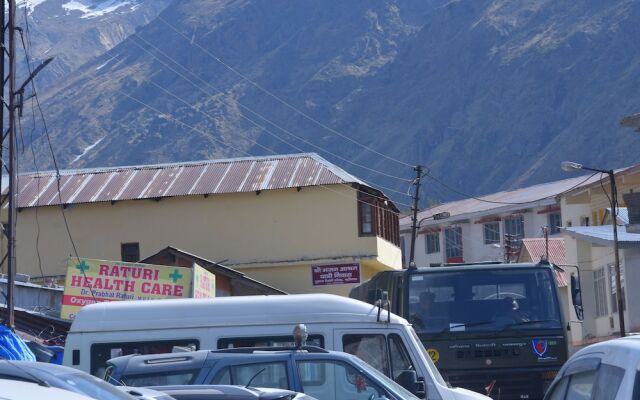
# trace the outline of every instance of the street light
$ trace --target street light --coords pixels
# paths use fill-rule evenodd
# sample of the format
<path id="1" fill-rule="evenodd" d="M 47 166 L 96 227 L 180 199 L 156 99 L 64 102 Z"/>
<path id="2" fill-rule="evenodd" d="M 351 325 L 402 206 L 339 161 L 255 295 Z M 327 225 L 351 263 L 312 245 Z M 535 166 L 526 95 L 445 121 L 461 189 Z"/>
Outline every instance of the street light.
<path id="1" fill-rule="evenodd" d="M 415 248 L 416 236 L 417 230 L 422 222 L 428 219 L 439 220 L 446 219 L 450 217 L 450 213 L 445 211 L 445 212 L 436 213 L 428 217 L 423 218 L 416 223 L 413 224 L 412 229 L 412 238 L 410 254 L 409 268 L 416 268 L 415 259 L 414 260 L 415 252 Z"/>
<path id="2" fill-rule="evenodd" d="M 603 170 L 594 168 L 586 167 L 581 164 L 567 161 L 562 161 L 561 166 L 562 170 L 569 172 L 580 170 L 584 170 L 603 173 L 607 174 L 609 178 L 611 189 L 611 195 L 609 199 L 612 212 L 613 237 L 614 241 L 615 269 L 615 276 L 617 292 L 617 305 L 619 317 L 620 333 L 621 338 L 625 336 L 625 332 L 624 313 L 622 293 L 618 238 L 617 229 L 617 190 L 615 180 L 615 175 L 613 170 Z"/>

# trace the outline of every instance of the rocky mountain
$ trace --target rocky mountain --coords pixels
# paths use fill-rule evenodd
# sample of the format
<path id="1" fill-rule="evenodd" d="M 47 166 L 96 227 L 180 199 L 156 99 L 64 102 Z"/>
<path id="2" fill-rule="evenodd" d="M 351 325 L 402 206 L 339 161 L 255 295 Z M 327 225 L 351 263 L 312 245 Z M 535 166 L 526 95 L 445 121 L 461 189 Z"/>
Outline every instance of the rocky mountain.
<path id="1" fill-rule="evenodd" d="M 408 182 L 391 177 L 412 178 L 411 166 L 419 162 L 429 167 L 433 175 L 466 193 L 477 194 L 565 177 L 558 164 L 563 158 L 606 169 L 637 162 L 640 136 L 617 127 L 620 117 L 640 110 L 640 30 L 636 22 L 640 16 L 639 0 L 452 0 L 388 0 L 380 2 L 327 0 L 184 0 L 171 3 L 157 17 L 102 54 L 81 66 L 40 96 L 59 163 L 68 168 L 154 163 L 235 156 L 314 151 L 364 179 L 397 192 L 406 192 Z M 34 145 L 40 168 L 52 165 L 40 122 L 36 123 Z M 460 197 L 432 180 L 426 180 L 425 197 L 438 200 Z M 402 207 L 409 202 L 407 197 L 386 189 Z M 27 153 L 23 158 L 23 168 L 32 164 Z"/>
<path id="2" fill-rule="evenodd" d="M 34 58 L 34 65 L 47 58 L 55 57 L 53 61 L 38 77 L 39 86 L 44 89 L 63 79 L 70 73 L 91 59 L 101 55 L 121 42 L 138 28 L 153 20 L 172 0 L 18 0 L 17 23 L 23 30 L 26 44 Z M 26 65 L 21 57 L 19 66 L 21 75 L 28 76 Z"/>

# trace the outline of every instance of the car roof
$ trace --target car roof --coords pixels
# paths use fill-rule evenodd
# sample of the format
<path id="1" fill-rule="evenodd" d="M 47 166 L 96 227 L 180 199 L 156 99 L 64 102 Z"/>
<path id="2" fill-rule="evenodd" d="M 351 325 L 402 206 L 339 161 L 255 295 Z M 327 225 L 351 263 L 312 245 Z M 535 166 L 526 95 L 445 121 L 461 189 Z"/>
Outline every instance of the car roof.
<path id="1" fill-rule="evenodd" d="M 0 388 L 2 388 L 0 395 L 0 400 L 32 400 L 35 398 L 39 398 L 49 400 L 92 400 L 91 398 L 80 394 L 52 387 L 42 386 L 35 383 L 8 379 L 0 379 Z"/>
<path id="2" fill-rule="evenodd" d="M 319 348 L 311 347 L 306 347 L 300 351 L 287 348 L 272 346 L 274 347 L 241 348 L 212 350 L 200 350 L 189 352 L 121 356 L 109 360 L 109 362 L 121 368 L 124 364 L 128 368 L 143 365 L 145 369 L 151 370 L 155 368 L 163 369 L 170 365 L 173 367 L 177 364 L 181 364 L 188 368 L 193 368 L 195 364 L 202 364 L 206 361 L 213 360 L 231 360 L 235 359 L 240 360 L 263 359 L 267 358 L 272 359 L 286 359 L 293 355 L 297 357 L 305 357 L 308 355 L 324 355 L 328 358 L 342 359 L 352 357 L 351 355 L 341 352 L 331 351 Z"/>
<path id="3" fill-rule="evenodd" d="M 563 376 L 570 366 L 580 360 L 592 358 L 598 358 L 604 363 L 622 367 L 633 366 L 635 369 L 640 363 L 640 334 L 626 337 L 614 339 L 596 343 L 579 350 L 565 363 L 561 371 Z"/>
<path id="4" fill-rule="evenodd" d="M 18 361 L 0 360 L 0 376 L 9 377 L 21 378 L 22 380 L 33 381 L 33 375 L 40 377 L 43 373 L 45 374 L 57 376 L 67 374 L 77 374 L 82 372 L 75 369 L 55 364 L 30 361 Z"/>
<path id="5" fill-rule="evenodd" d="M 168 385 L 166 386 L 152 386 L 151 389 L 160 391 L 170 395 L 191 394 L 231 396 L 235 399 L 260 399 L 267 400 L 272 398 L 279 399 L 283 396 L 296 394 L 296 392 L 284 389 L 250 387 L 246 387 L 235 385 Z"/>

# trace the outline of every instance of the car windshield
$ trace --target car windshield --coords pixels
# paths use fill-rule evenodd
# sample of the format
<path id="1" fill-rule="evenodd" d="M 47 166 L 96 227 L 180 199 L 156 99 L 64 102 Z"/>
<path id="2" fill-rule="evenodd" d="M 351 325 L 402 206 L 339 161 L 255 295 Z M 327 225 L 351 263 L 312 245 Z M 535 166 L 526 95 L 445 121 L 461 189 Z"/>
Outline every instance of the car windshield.
<path id="1" fill-rule="evenodd" d="M 409 284 L 409 318 L 418 333 L 463 332 L 498 332 L 512 330 L 528 330 L 557 328 L 561 327 L 556 288 L 551 269 L 545 268 L 525 268 L 488 269 L 416 273 L 412 275 Z"/>
<path id="2" fill-rule="evenodd" d="M 418 400 L 418 398 L 400 385 L 385 375 L 356 356 L 351 355 L 349 356 L 357 361 L 357 367 L 370 375 L 383 387 L 387 388 L 400 395 L 402 399 L 413 400 Z"/>
<path id="3" fill-rule="evenodd" d="M 111 384 L 109 384 L 98 378 L 87 374 L 71 373 L 69 374 L 58 375 L 57 378 L 65 385 L 64 389 L 87 395 L 92 398 L 103 400 L 131 400 L 133 397 L 119 390 Z"/>

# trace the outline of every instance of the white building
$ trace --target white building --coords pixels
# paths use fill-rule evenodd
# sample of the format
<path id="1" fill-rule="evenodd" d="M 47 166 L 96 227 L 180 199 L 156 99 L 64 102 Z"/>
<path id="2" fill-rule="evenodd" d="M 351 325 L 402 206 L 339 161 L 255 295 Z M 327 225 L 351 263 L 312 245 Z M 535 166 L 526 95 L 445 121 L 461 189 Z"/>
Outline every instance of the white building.
<path id="1" fill-rule="evenodd" d="M 564 218 L 564 227 L 562 231 L 565 242 L 567 262 L 578 265 L 580 272 L 581 288 L 584 307 L 584 321 L 580 324 L 571 324 L 574 345 L 581 346 L 618 336 L 620 331 L 614 263 L 613 230 L 610 203 L 610 190 L 609 181 L 605 178 L 602 183 L 598 181 L 565 194 L 561 201 L 561 207 Z M 640 165 L 616 171 L 616 180 L 618 188 L 618 201 L 621 206 L 628 206 L 619 209 L 617 220 L 622 293 L 623 298 L 625 326 L 627 332 L 640 332 L 640 293 L 634 289 L 640 284 L 640 221 L 637 217 L 640 210 Z"/>
<path id="2" fill-rule="evenodd" d="M 507 254 L 513 262 L 517 260 L 521 238 L 543 237 L 542 228 L 548 226 L 550 235 L 559 235 L 562 224 L 561 206 L 557 195 L 592 182 L 593 178 L 582 176 L 479 197 L 446 203 L 424 210 L 418 214 L 419 227 L 415 248 L 415 262 L 418 267 L 439 265 L 443 263 L 474 262 L 504 260 Z M 400 219 L 404 267 L 408 266 L 411 243 L 411 224 L 412 220 L 410 216 Z M 444 212 L 450 213 L 450 218 L 435 221 L 432 216 Z M 506 234 L 511 235 L 509 242 L 505 243 Z"/>

